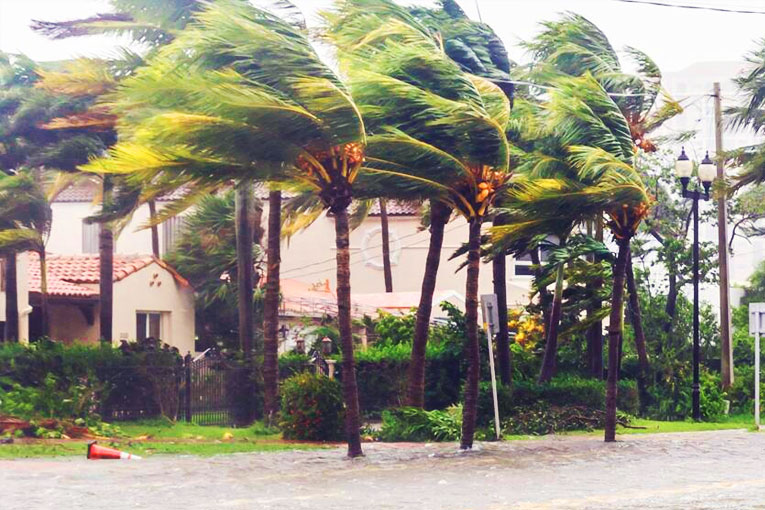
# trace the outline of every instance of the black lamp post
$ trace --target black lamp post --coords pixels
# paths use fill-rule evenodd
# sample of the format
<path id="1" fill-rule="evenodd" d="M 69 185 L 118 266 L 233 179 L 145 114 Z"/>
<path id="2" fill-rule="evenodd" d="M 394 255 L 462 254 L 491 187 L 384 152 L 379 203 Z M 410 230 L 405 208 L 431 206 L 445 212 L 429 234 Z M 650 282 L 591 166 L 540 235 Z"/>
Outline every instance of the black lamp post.
<path id="1" fill-rule="evenodd" d="M 693 420 L 697 421 L 701 420 L 700 410 L 700 387 L 699 378 L 700 348 L 699 325 L 699 242 L 698 235 L 699 221 L 698 216 L 699 200 L 708 200 L 711 184 L 716 175 L 716 167 L 707 153 L 704 158 L 698 166 L 697 175 L 703 186 L 704 192 L 688 189 L 694 166 L 687 156 L 683 148 L 675 166 L 675 172 L 681 181 L 683 197 L 692 199 L 693 229 L 693 362 L 692 405 Z"/>

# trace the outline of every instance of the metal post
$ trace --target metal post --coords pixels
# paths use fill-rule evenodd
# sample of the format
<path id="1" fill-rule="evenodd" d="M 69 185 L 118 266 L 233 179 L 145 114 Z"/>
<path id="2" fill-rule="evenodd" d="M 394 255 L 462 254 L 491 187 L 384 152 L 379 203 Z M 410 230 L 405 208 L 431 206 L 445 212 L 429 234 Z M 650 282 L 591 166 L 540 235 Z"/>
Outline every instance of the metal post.
<path id="1" fill-rule="evenodd" d="M 491 379 L 493 400 L 495 429 L 496 439 L 500 440 L 501 434 L 498 407 L 498 401 L 496 379 L 492 340 L 494 332 L 494 328 L 492 310 L 493 307 L 491 301 L 486 304 L 488 311 L 488 320 L 485 328 L 486 330 Z"/>
<path id="2" fill-rule="evenodd" d="M 698 213 L 699 203 L 699 192 L 694 192 L 692 205 L 693 211 L 693 374 L 692 397 L 692 412 L 694 421 L 700 421 L 701 417 L 700 410 L 700 393 L 699 370 L 700 347 L 699 328 L 699 241 L 698 237 L 699 223 Z"/>
<path id="3" fill-rule="evenodd" d="M 190 423 L 192 421 L 191 404 L 191 377 L 192 357 L 189 351 L 184 359 L 185 383 L 184 405 L 186 422 Z"/>
<path id="4" fill-rule="evenodd" d="M 755 405 L 754 411 L 755 417 L 755 423 L 759 431 L 760 428 L 760 333 L 759 328 L 755 330 L 755 389 L 754 387 Z M 759 325 L 760 319 L 758 315 L 757 320 Z"/>

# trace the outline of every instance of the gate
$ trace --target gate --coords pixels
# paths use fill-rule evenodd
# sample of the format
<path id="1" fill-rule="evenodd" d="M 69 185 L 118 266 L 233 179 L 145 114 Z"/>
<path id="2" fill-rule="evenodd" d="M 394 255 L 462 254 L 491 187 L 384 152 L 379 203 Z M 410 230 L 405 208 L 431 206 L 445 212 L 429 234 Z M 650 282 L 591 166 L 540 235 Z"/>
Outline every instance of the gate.
<path id="1" fill-rule="evenodd" d="M 250 370 L 243 364 L 223 357 L 218 351 L 206 351 L 200 358 L 192 359 L 189 353 L 185 358 L 185 376 L 183 396 L 185 421 L 201 425 L 217 425 L 230 426 L 247 422 L 252 418 L 253 404 L 251 396 L 255 393 L 250 382 Z"/>

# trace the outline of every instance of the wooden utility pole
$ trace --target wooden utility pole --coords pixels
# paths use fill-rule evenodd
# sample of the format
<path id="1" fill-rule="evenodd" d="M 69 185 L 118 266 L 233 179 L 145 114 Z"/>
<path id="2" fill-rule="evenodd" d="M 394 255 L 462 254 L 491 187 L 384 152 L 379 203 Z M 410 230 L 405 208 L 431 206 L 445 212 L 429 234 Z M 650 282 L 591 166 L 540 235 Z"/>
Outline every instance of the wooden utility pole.
<path id="1" fill-rule="evenodd" d="M 720 313 L 722 386 L 727 389 L 733 385 L 734 377 L 731 332 L 729 262 L 726 199 L 725 193 L 719 193 L 717 199 L 718 239 L 719 268 L 720 280 Z M 719 82 L 714 82 L 713 87 L 715 122 L 715 146 L 717 169 L 717 178 L 722 181 L 725 177 L 724 168 L 722 134 L 721 90 Z"/>

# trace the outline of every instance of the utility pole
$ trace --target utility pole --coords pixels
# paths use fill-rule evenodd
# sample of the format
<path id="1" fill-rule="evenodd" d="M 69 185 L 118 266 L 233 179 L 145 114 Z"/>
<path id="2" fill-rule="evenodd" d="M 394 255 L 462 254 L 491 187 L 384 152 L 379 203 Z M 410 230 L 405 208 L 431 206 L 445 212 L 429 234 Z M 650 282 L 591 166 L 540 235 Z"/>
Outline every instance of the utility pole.
<path id="1" fill-rule="evenodd" d="M 726 199 L 725 193 L 719 193 L 717 199 L 718 239 L 719 270 L 720 280 L 720 313 L 722 386 L 726 389 L 732 386 L 734 379 L 733 361 L 731 335 L 729 262 Z M 719 82 L 714 82 L 713 87 L 715 122 L 715 146 L 717 169 L 717 177 L 721 182 L 725 178 L 723 154 L 722 133 L 721 91 Z"/>

